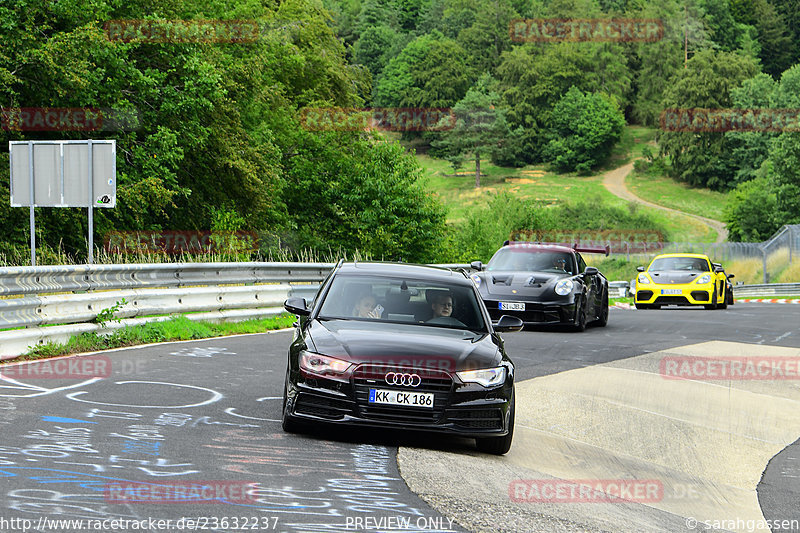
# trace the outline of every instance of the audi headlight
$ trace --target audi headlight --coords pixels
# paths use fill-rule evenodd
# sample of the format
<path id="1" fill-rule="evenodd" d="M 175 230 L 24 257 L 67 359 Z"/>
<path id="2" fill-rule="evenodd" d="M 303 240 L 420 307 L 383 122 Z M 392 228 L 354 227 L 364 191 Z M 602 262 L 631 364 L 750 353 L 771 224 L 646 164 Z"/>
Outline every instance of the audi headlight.
<path id="1" fill-rule="evenodd" d="M 500 367 L 477 370 L 455 372 L 463 382 L 470 382 L 477 383 L 487 388 L 497 386 L 503 384 L 505 380 L 505 367 Z"/>
<path id="2" fill-rule="evenodd" d="M 650 281 L 647 275 L 643 273 L 640 273 L 637 278 L 637 283 L 642 284 L 648 284 L 651 282 Z"/>
<path id="3" fill-rule="evenodd" d="M 480 287 L 482 281 L 481 277 L 477 274 L 472 274 L 471 277 L 472 280 L 477 287 Z"/>
<path id="4" fill-rule="evenodd" d="M 704 284 L 709 283 L 711 279 L 709 274 L 705 274 L 704 275 L 697 279 L 696 283 L 699 284 Z"/>
<path id="5" fill-rule="evenodd" d="M 572 280 L 566 279 L 565 280 L 561 280 L 557 282 L 555 286 L 555 290 L 556 294 L 564 296 L 570 294 L 574 288 L 574 284 Z"/>
<path id="6" fill-rule="evenodd" d="M 352 363 L 328 356 L 306 351 L 300 351 L 299 365 L 302 370 L 312 373 L 322 375 L 341 375 L 349 369 Z"/>

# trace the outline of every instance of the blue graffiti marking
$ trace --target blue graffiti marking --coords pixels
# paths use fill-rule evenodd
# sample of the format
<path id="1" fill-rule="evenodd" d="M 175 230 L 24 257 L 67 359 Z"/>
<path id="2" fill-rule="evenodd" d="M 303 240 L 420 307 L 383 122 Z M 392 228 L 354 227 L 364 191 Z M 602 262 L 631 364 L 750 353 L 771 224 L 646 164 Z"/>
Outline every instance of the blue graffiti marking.
<path id="1" fill-rule="evenodd" d="M 59 417 L 51 416 L 42 416 L 42 420 L 48 422 L 64 423 L 75 424 L 81 423 L 90 424 L 97 424 L 97 422 L 92 421 L 88 421 L 70 418 Z"/>

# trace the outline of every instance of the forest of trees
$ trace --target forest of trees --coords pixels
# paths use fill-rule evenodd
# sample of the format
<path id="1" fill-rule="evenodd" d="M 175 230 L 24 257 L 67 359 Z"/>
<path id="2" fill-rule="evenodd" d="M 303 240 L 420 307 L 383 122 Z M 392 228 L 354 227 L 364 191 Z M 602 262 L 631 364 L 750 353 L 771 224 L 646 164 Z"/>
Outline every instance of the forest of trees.
<path id="1" fill-rule="evenodd" d="M 448 230 L 443 206 L 423 189 L 419 163 L 397 143 L 369 131 L 307 131 L 297 117 L 305 107 L 450 107 L 456 110 L 492 109 L 494 129 L 477 135 L 418 134 L 434 154 L 454 160 L 477 155 L 508 166 L 545 162 L 562 171 L 589 172 L 606 158 L 626 123 L 658 126 L 660 112 L 666 107 L 800 107 L 800 0 L 158 0 L 0 0 L 0 107 L 94 107 L 136 111 L 139 127 L 119 132 L 31 132 L 0 129 L 0 196 L 8 198 L 8 140 L 114 138 L 118 144 L 118 204 L 96 214 L 97 232 L 178 229 L 253 230 L 269 244 L 293 248 L 360 250 L 378 257 L 419 261 L 446 260 Z M 759 240 L 784 223 L 800 222 L 800 133 L 706 133 L 662 132 L 657 166 L 692 185 L 735 191 L 728 211 L 732 240 Z M 508 28 L 512 18 L 658 18 L 664 22 L 665 37 L 659 42 L 512 43 Z M 247 43 L 110 41 L 103 25 L 117 19 L 257 20 L 260 38 Z M 85 250 L 85 209 L 37 209 L 38 242 L 75 253 Z M 0 202 L 1 253 L 27 244 L 27 211 Z M 684 63 L 684 33 L 688 40 L 688 62 Z"/>

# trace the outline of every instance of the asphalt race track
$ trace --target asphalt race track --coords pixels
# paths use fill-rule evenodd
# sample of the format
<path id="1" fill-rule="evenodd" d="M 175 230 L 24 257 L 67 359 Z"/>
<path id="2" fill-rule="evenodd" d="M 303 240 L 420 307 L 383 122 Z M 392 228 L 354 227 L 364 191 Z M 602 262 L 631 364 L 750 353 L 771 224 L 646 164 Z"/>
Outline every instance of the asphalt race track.
<path id="1" fill-rule="evenodd" d="M 800 361 L 800 306 L 773 304 L 738 304 L 726 310 L 665 309 L 658 311 L 612 310 L 608 327 L 577 333 L 541 330 L 505 334 L 506 346 L 517 367 L 517 426 L 512 450 L 501 458 L 477 453 L 471 440 L 398 432 L 372 431 L 323 427 L 304 435 L 283 434 L 278 419 L 290 331 L 132 348 L 44 363 L 3 367 L 0 388 L 0 531 L 191 531 L 713 531 L 770 531 L 764 520 L 800 520 L 800 381 L 789 373 L 767 379 L 723 379 L 711 373 L 697 380 L 671 376 L 665 362 L 701 361 L 705 358 L 762 358 L 786 369 Z M 544 488 L 571 481 L 590 485 L 629 484 L 635 488 L 620 501 L 586 493 L 547 494 Z"/>

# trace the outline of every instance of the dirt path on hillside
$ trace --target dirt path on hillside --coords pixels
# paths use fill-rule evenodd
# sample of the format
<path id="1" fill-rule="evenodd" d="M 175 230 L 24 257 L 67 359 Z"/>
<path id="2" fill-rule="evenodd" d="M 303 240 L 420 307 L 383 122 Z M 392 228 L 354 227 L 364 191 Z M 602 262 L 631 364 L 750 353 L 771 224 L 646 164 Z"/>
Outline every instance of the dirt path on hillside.
<path id="1" fill-rule="evenodd" d="M 628 164 L 610 171 L 604 175 L 603 184 L 611 193 L 625 200 L 639 203 L 654 208 L 690 217 L 699 221 L 710 227 L 717 232 L 717 237 L 716 242 L 719 243 L 726 241 L 728 233 L 724 223 L 704 217 L 684 212 L 652 203 L 640 198 L 632 193 L 625 185 L 625 178 L 633 169 L 634 164 L 632 162 Z"/>

